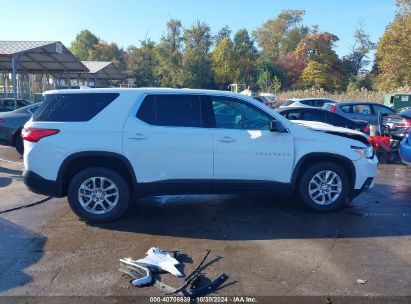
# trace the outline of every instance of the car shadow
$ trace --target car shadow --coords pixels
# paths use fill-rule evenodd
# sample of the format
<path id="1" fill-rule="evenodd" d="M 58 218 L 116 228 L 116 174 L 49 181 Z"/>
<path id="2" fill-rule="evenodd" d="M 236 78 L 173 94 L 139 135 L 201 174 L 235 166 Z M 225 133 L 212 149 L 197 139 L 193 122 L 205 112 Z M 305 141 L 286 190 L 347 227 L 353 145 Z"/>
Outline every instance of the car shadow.
<path id="1" fill-rule="evenodd" d="M 12 175 L 12 177 L 18 178 L 22 178 L 21 177 L 23 173 L 23 171 L 21 170 L 11 169 L 0 166 L 0 173 L 2 173 Z"/>
<path id="2" fill-rule="evenodd" d="M 37 263 L 44 256 L 43 249 L 46 242 L 46 237 L 24 228 L 3 218 L 0 218 L 0 232 L 2 236 L 2 243 L 0 246 L 0 293 L 16 287 L 26 285 L 34 280 L 31 276 L 24 272 L 25 269 Z"/>
<path id="3" fill-rule="evenodd" d="M 295 199 L 287 198 L 278 199 L 266 196 L 184 196 L 154 197 L 140 200 L 129 209 L 125 216 L 115 222 L 96 226 L 105 229 L 155 235 L 204 239 L 229 240 L 299 239 L 304 238 L 355 238 L 411 235 L 411 222 L 408 218 L 411 214 L 411 205 L 385 199 L 390 197 L 392 190 L 392 186 L 384 185 L 376 185 L 376 191 L 361 195 L 343 209 L 337 212 L 324 214 L 315 213 L 301 206 Z M 399 202 L 405 202 L 411 188 L 394 198 Z"/>

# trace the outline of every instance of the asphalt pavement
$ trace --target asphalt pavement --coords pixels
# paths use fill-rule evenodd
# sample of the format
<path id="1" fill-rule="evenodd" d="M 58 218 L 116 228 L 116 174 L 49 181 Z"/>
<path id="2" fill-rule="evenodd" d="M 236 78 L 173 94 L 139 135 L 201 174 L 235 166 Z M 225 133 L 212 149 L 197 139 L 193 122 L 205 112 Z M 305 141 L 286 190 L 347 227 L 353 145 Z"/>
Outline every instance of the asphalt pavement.
<path id="1" fill-rule="evenodd" d="M 411 169 L 399 164 L 380 165 L 378 181 L 375 188 L 361 195 L 340 212 L 319 215 L 301 207 L 296 200 L 263 196 L 191 196 L 157 197 L 136 201 L 124 217 L 114 223 L 99 225 L 90 225 L 78 219 L 71 211 L 65 199 L 51 199 L 33 206 L 0 214 L 0 295 L 51 296 L 109 296 L 163 296 L 163 292 L 154 287 L 134 288 L 118 271 L 118 259 L 123 257 L 142 258 L 150 247 L 157 246 L 167 250 L 180 250 L 184 255 L 184 272 L 189 273 L 200 261 L 207 250 L 211 250 L 210 262 L 204 272 L 212 280 L 224 272 L 230 277 L 216 295 L 225 296 L 411 296 Z M 9 148 L 1 147 L 0 153 L 0 209 L 5 210 L 22 203 L 29 204 L 42 199 L 25 190 L 19 177 L 23 167 L 20 158 Z M 178 285 L 178 281 L 170 275 L 163 275 L 161 280 L 172 285 Z"/>

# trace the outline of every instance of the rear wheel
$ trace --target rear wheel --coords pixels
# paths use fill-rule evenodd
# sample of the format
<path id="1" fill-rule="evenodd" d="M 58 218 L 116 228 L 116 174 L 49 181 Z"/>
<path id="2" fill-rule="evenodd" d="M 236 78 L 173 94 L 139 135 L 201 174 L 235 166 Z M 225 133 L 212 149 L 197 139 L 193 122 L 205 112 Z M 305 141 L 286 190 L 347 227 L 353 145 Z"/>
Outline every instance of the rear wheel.
<path id="1" fill-rule="evenodd" d="M 322 162 L 308 167 L 302 175 L 298 189 L 299 195 L 302 202 L 311 209 L 320 212 L 330 212 L 340 209 L 347 201 L 349 190 L 349 179 L 345 170 L 340 166 L 331 162 Z"/>
<path id="2" fill-rule="evenodd" d="M 93 167 L 79 172 L 71 180 L 68 191 L 68 199 L 71 209 L 81 218 L 87 221 L 97 223 L 101 223 L 113 221 L 117 219 L 127 210 L 129 202 L 129 187 L 125 180 L 116 171 L 101 167 Z"/>
<path id="3" fill-rule="evenodd" d="M 25 154 L 24 153 L 24 145 L 23 140 L 21 136 L 21 129 L 20 132 L 19 130 L 15 136 L 14 141 L 14 146 L 17 152 L 21 155 Z"/>

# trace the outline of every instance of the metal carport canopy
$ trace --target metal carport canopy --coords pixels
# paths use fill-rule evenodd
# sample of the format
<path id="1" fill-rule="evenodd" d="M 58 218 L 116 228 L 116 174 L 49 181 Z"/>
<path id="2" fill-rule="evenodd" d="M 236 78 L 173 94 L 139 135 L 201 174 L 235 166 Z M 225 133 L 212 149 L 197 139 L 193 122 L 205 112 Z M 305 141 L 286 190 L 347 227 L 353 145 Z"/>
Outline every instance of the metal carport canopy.
<path id="1" fill-rule="evenodd" d="M 74 72 L 83 72 L 87 73 L 88 69 L 59 41 L 0 41 L 0 71 L 4 72 L 12 72 L 14 100 L 15 108 L 17 108 L 17 72 L 22 71 L 31 74 L 37 74 L 44 73 L 62 75 L 63 73 L 67 75 Z"/>
<path id="2" fill-rule="evenodd" d="M 87 73 L 88 71 L 87 67 L 64 46 L 61 42 L 55 41 L 0 41 L 0 71 L 7 72 L 13 72 L 13 66 L 12 62 L 13 58 L 18 62 L 16 69 L 18 71 L 22 71 L 33 74 L 45 73 L 54 74 L 59 74 L 77 72 Z"/>
<path id="3" fill-rule="evenodd" d="M 113 62 L 103 61 L 82 61 L 83 64 L 88 68 L 90 77 L 97 77 L 100 79 L 118 80 L 122 80 L 126 77 L 124 76 Z"/>

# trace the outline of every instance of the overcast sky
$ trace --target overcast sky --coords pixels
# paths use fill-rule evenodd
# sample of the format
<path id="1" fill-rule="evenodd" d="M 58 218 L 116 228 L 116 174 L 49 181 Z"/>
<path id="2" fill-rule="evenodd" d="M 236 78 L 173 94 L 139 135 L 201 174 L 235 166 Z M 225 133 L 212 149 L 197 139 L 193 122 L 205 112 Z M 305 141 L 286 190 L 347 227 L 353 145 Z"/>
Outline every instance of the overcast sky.
<path id="1" fill-rule="evenodd" d="M 340 40 L 337 46 L 337 53 L 341 56 L 348 53 L 353 43 L 353 32 L 360 21 L 375 43 L 383 33 L 386 26 L 393 20 L 395 13 L 395 0 L 262 0 L 152 0 L 148 1 L 136 0 L 119 0 L 115 1 L 103 0 L 73 0 L 67 1 L 45 0 L 37 1 L 19 0 L 17 1 L 1 1 L 0 8 L 2 13 L 0 19 L 0 40 L 25 40 L 60 41 L 68 47 L 75 37 L 77 33 L 83 29 L 88 29 L 107 42 L 116 42 L 122 47 L 139 44 L 139 41 L 147 37 L 157 42 L 165 30 L 165 23 L 171 18 L 180 19 L 185 27 L 192 25 L 197 19 L 207 22 L 215 34 L 223 25 L 228 25 L 234 32 L 243 27 L 251 32 L 267 20 L 276 16 L 284 9 L 300 9 L 305 10 L 304 24 L 309 25 L 318 24 L 321 31 L 328 31 L 338 36 Z"/>

